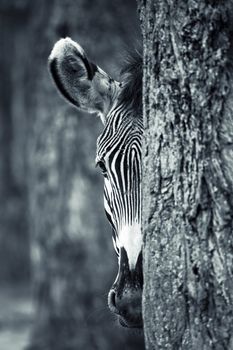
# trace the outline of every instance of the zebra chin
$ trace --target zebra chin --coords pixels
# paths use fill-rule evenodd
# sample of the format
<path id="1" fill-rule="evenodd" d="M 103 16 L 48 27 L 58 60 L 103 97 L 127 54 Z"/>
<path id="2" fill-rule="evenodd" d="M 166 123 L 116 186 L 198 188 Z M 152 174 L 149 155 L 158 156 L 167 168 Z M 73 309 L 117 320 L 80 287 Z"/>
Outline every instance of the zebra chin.
<path id="1" fill-rule="evenodd" d="M 117 278 L 112 287 L 109 293 L 108 298 L 108 303 L 110 310 L 118 316 L 120 325 L 124 327 L 131 328 L 142 328 L 143 324 L 142 319 L 142 291 L 143 285 L 142 262 L 142 253 L 140 253 L 138 257 L 137 262 L 134 269 L 130 269 L 127 254 L 124 248 L 121 248 L 120 255 L 120 261 L 118 274 Z"/>

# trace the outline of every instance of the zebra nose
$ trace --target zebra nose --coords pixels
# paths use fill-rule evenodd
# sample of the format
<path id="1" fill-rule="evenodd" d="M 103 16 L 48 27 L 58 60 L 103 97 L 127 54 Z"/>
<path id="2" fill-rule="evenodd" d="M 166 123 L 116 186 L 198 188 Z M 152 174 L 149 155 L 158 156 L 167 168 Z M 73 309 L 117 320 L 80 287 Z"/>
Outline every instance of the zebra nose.
<path id="1" fill-rule="evenodd" d="M 138 289 L 132 288 L 125 290 L 120 294 L 115 290 L 111 290 L 109 294 L 109 307 L 111 311 L 119 315 L 119 320 L 121 325 L 127 327 L 142 327 L 141 299 L 142 291 Z"/>
<path id="2" fill-rule="evenodd" d="M 119 314 L 116 304 L 116 294 L 115 290 L 110 290 L 108 297 L 108 304 L 111 311 L 117 314 Z"/>

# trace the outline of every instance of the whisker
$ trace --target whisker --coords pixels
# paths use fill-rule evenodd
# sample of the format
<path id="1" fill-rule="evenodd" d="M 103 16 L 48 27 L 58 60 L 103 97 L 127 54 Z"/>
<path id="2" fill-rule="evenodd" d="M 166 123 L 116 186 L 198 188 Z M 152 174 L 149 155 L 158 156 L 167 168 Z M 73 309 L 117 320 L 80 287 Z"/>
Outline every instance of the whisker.
<path id="1" fill-rule="evenodd" d="M 107 306 L 105 307 L 99 307 L 89 313 L 86 318 L 86 321 L 89 322 L 93 320 L 98 321 L 104 320 L 106 318 L 110 318 L 111 314 Z"/>

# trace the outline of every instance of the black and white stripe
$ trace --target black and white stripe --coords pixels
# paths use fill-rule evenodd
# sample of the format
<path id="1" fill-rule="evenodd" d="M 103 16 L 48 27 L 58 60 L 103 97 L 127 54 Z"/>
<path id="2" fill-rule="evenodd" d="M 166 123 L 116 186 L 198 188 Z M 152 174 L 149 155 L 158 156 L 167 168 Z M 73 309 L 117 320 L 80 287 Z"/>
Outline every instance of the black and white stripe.
<path id="1" fill-rule="evenodd" d="M 119 253 L 120 248 L 124 247 L 127 252 L 129 260 L 133 254 L 136 258 L 131 260 L 135 260 L 140 252 L 140 244 L 137 242 L 137 252 L 135 252 L 134 239 L 139 242 L 141 237 L 141 158 L 142 121 L 140 117 L 135 116 L 130 106 L 120 103 L 111 109 L 107 118 L 104 130 L 98 139 L 97 146 L 97 156 L 96 160 L 103 172 L 105 185 L 104 190 L 105 211 L 113 229 L 113 239 L 116 252 Z M 131 240 L 133 252 L 130 247 L 130 240 Z"/>

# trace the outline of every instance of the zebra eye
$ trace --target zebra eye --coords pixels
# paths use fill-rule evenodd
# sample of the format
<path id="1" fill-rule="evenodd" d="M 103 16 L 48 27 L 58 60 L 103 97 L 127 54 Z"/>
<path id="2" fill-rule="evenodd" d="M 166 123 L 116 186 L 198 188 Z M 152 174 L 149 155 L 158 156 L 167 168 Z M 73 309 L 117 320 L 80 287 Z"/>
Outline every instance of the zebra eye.
<path id="1" fill-rule="evenodd" d="M 105 177 L 107 174 L 107 170 L 103 161 L 101 159 L 100 162 L 99 160 L 97 164 L 101 170 L 102 173 Z"/>

